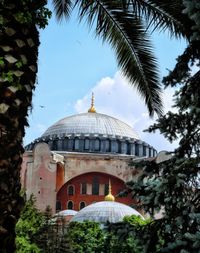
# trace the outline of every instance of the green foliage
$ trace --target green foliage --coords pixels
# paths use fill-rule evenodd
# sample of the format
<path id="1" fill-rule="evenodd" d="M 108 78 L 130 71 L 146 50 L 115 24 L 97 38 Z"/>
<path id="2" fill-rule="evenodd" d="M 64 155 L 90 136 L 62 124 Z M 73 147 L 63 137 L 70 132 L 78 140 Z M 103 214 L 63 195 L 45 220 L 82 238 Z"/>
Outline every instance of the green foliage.
<path id="1" fill-rule="evenodd" d="M 26 253 L 28 252 L 33 253 L 37 253 L 41 252 L 35 242 L 34 237 L 40 229 L 41 228 L 44 221 L 44 216 L 41 212 L 36 209 L 35 204 L 35 200 L 33 196 L 31 196 L 29 200 L 27 200 L 23 210 L 16 226 L 16 235 L 17 235 L 16 239 L 17 253 Z"/>
<path id="2" fill-rule="evenodd" d="M 65 236 L 66 232 L 66 228 L 64 220 L 60 219 L 59 223 L 58 223 L 54 220 L 52 220 L 52 210 L 48 206 L 45 211 L 44 216 L 45 218 L 42 227 L 40 228 L 35 236 L 35 241 L 40 249 L 41 249 L 41 252 L 48 253 L 68 253 L 72 252 L 70 244 L 68 238 Z"/>
<path id="3" fill-rule="evenodd" d="M 126 216 L 123 218 L 123 222 L 128 223 L 134 226 L 138 226 L 139 227 L 144 226 L 152 222 L 152 220 L 150 219 L 144 219 L 139 216 L 135 215 L 130 215 L 132 216 Z"/>
<path id="4" fill-rule="evenodd" d="M 67 235 L 65 235 L 69 238 L 71 246 L 72 246 L 73 252 L 78 253 L 97 253 L 104 252 L 104 246 L 105 234 L 103 230 L 100 227 L 98 223 L 86 221 L 81 223 L 77 222 L 71 222 L 69 226 Z"/>
<path id="5" fill-rule="evenodd" d="M 148 252 L 191 253 L 200 253 L 200 238 L 199 234 L 200 228 L 200 183 L 199 176 L 200 154 L 200 90 L 199 86 L 200 80 L 200 44 L 198 38 L 194 39 L 193 33 L 191 33 L 191 41 L 181 56 L 177 57 L 177 63 L 173 71 L 170 71 L 169 75 L 162 80 L 165 86 L 177 87 L 174 97 L 174 106 L 177 112 L 169 112 L 158 119 L 156 124 L 152 125 L 149 129 L 150 133 L 158 130 L 170 141 L 179 140 L 179 145 L 167 160 L 159 163 L 155 161 L 144 161 L 138 164 L 135 163 L 134 166 L 143 168 L 143 172 L 136 182 L 130 182 L 127 184 L 134 196 L 138 201 L 143 209 L 148 212 L 153 216 L 158 211 L 162 212 L 162 216 L 159 220 L 155 220 L 146 231 L 146 236 L 150 236 L 148 243 Z M 184 1 L 187 5 L 190 15 L 195 9 L 194 1 Z M 191 26 L 188 30 L 188 34 L 190 34 Z"/>
<path id="6" fill-rule="evenodd" d="M 149 225 L 153 222 L 149 219 L 145 220 L 138 216 L 134 215 L 131 216 L 125 216 L 122 222 L 111 224 L 108 226 L 107 241 L 106 246 L 107 244 L 107 251 L 105 252 L 114 253 L 121 253 L 119 252 L 128 253 L 130 252 L 135 253 L 142 253 L 146 252 L 146 246 L 149 239 L 149 238 L 145 232 Z"/>

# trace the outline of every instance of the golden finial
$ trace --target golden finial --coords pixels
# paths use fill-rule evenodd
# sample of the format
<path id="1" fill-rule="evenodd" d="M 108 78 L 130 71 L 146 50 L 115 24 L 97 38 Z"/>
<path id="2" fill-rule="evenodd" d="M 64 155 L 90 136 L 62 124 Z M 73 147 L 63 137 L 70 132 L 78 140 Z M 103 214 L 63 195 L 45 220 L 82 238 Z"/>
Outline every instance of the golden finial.
<path id="1" fill-rule="evenodd" d="M 115 198 L 112 194 L 111 186 L 111 182 L 109 178 L 109 191 L 108 195 L 105 196 L 105 201 L 115 201 Z"/>
<path id="2" fill-rule="evenodd" d="M 94 106 L 94 93 L 92 93 L 91 106 L 88 111 L 88 112 L 95 113 L 96 111 L 95 107 Z"/>

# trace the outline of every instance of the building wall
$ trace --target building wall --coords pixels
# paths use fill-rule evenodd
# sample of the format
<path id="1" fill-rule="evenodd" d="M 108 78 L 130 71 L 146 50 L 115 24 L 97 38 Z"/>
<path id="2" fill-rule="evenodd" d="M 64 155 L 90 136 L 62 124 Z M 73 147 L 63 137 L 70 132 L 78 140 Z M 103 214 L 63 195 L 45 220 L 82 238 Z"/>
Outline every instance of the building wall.
<path id="1" fill-rule="evenodd" d="M 54 161 L 52 159 L 51 153 L 47 144 L 43 143 L 39 143 L 41 144 L 36 145 L 32 153 L 29 152 L 24 154 L 22 167 L 21 174 L 21 179 L 22 187 L 26 189 L 27 199 L 32 193 L 36 198 L 36 205 L 39 209 L 44 211 L 48 204 L 52 209 L 55 213 L 56 190 L 56 183 L 57 163 Z"/>
<path id="2" fill-rule="evenodd" d="M 102 173 L 109 174 L 118 178 L 125 182 L 130 180 L 135 177 L 138 173 L 136 169 L 130 168 L 129 163 L 131 158 L 135 159 L 134 158 L 133 156 L 113 155 L 101 154 L 81 153 L 67 153 L 63 156 L 65 156 L 65 182 L 67 182 L 76 176 L 91 172 L 98 172 Z"/>
<path id="3" fill-rule="evenodd" d="M 138 175 L 137 170 L 129 167 L 128 163 L 133 156 L 114 155 L 108 154 L 76 153 L 59 151 L 57 152 L 52 152 L 46 143 L 38 143 L 32 151 L 25 152 L 23 159 L 23 163 L 21 173 L 21 182 L 26 191 L 28 197 L 33 193 L 37 200 L 36 205 L 40 210 L 44 210 L 48 204 L 52 209 L 53 213 L 56 211 L 56 200 L 57 192 L 62 204 L 63 209 L 65 209 L 67 201 L 65 194 L 67 186 L 72 183 L 76 185 L 77 189 L 80 182 L 75 180 L 90 180 L 95 175 L 99 175 L 102 184 L 108 183 L 108 179 L 111 178 L 113 182 L 112 187 L 115 195 L 117 194 L 123 183 L 132 179 Z M 104 195 L 98 197 L 87 196 L 86 204 L 96 201 L 100 201 L 104 199 Z M 77 195 L 77 200 L 75 193 L 74 198 L 76 210 L 79 210 L 80 196 Z M 121 202 L 130 204 L 130 199 L 126 202 L 125 199 Z"/>
<path id="4" fill-rule="evenodd" d="M 73 204 L 72 209 L 77 211 L 81 209 L 79 203 L 84 202 L 86 206 L 95 202 L 103 201 L 108 193 L 108 186 L 109 180 L 111 181 L 112 191 L 112 195 L 114 195 L 117 202 L 123 203 L 128 205 L 133 204 L 133 200 L 129 194 L 127 197 L 116 197 L 121 191 L 126 189 L 125 184 L 121 179 L 115 177 L 108 174 L 95 172 L 83 174 L 82 175 L 75 177 L 64 184 L 57 194 L 57 201 L 59 201 L 61 205 L 59 209 L 62 210 L 68 209 L 68 204 L 70 200 Z M 97 187 L 98 191 L 93 194 L 92 188 L 94 187 L 94 183 Z M 86 192 L 83 192 L 82 189 L 83 184 L 87 185 L 86 186 Z M 68 190 L 70 186 L 73 190 L 73 192 Z"/>

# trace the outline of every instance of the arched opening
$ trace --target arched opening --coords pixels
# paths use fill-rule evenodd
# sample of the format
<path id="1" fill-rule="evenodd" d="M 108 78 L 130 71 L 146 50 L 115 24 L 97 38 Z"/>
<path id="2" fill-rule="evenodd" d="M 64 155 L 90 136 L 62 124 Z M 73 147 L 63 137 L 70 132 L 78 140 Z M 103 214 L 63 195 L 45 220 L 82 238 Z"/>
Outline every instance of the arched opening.
<path id="1" fill-rule="evenodd" d="M 92 195 L 99 195 L 99 179 L 96 175 L 93 179 L 92 188 Z"/>
<path id="2" fill-rule="evenodd" d="M 85 195 L 87 192 L 87 184 L 88 183 L 85 182 L 81 183 L 80 191 L 82 195 Z"/>
<path id="3" fill-rule="evenodd" d="M 67 189 L 67 194 L 70 195 L 74 195 L 75 193 L 75 189 L 74 185 L 69 185 Z"/>
<path id="4" fill-rule="evenodd" d="M 67 209 L 72 210 L 74 209 L 74 205 L 72 201 L 71 200 L 67 202 Z"/>
<path id="5" fill-rule="evenodd" d="M 110 142 L 111 141 L 107 140 L 105 142 L 105 148 L 106 152 L 109 152 L 110 150 Z"/>
<path id="6" fill-rule="evenodd" d="M 95 139 L 94 146 L 95 151 L 99 151 L 100 149 L 100 140 L 99 139 Z"/>
<path id="7" fill-rule="evenodd" d="M 79 139 L 77 138 L 75 138 L 74 148 L 75 150 L 79 150 Z"/>
<path id="8" fill-rule="evenodd" d="M 85 150 L 89 150 L 89 139 L 87 137 L 84 141 L 84 148 Z"/>
<path id="9" fill-rule="evenodd" d="M 80 210 L 84 208 L 86 205 L 86 204 L 83 200 L 81 203 L 80 201 L 79 208 Z"/>
<path id="10" fill-rule="evenodd" d="M 62 209 L 61 202 L 57 200 L 56 203 L 56 212 L 60 211 Z"/>

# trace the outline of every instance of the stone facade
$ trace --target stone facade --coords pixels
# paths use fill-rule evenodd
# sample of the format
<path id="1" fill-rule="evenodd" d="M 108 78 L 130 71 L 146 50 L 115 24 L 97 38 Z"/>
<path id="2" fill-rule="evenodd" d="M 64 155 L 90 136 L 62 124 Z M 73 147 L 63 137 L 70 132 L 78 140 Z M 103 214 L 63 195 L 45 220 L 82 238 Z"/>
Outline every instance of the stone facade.
<path id="1" fill-rule="evenodd" d="M 52 209 L 53 213 L 60 210 L 71 209 L 78 211 L 85 206 L 95 202 L 102 201 L 107 193 L 108 183 L 110 179 L 113 190 L 113 195 L 117 195 L 121 190 L 125 189 L 125 182 L 133 179 L 138 176 L 138 170 L 129 168 L 129 163 L 131 159 L 151 159 L 156 156 L 157 152 L 153 147 L 141 140 L 132 128 L 124 122 L 104 114 L 100 114 L 90 110 L 90 112 L 71 116 L 62 119 L 47 129 L 43 135 L 25 147 L 25 152 L 23 158 L 23 163 L 21 173 L 22 186 L 26 189 L 27 197 L 31 194 L 35 194 L 37 207 L 43 211 L 49 205 Z M 131 204 L 134 202 L 130 195 L 125 198 L 117 198 L 117 201 L 126 204 Z"/>

